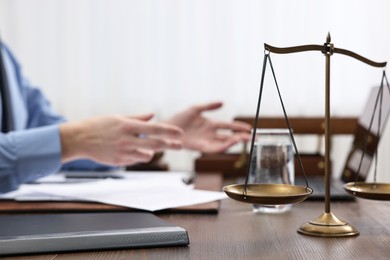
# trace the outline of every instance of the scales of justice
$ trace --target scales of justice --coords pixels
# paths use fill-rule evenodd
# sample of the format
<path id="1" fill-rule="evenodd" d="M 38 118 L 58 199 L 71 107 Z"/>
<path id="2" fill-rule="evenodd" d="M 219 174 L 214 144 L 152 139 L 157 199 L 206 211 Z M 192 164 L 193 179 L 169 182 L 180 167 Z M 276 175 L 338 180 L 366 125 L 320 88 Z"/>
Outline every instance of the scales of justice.
<path id="1" fill-rule="evenodd" d="M 282 48 L 270 46 L 264 43 L 265 49 L 264 59 L 257 108 L 253 128 L 253 133 L 250 148 L 249 163 L 252 157 L 258 120 L 267 62 L 269 62 L 279 97 L 293 147 L 299 163 L 301 170 L 306 182 L 306 186 L 301 186 L 285 184 L 265 184 L 260 183 L 252 184 L 248 184 L 248 180 L 250 168 L 250 163 L 247 164 L 247 176 L 244 184 L 235 184 L 226 186 L 222 189 L 230 198 L 242 202 L 254 204 L 273 205 L 281 205 L 298 203 L 304 201 L 314 191 L 310 188 L 302 163 L 282 99 L 270 57 L 270 53 L 285 54 L 308 51 L 319 51 L 324 54 L 326 59 L 325 96 L 325 212 L 315 219 L 309 221 L 300 226 L 298 230 L 300 234 L 323 237 L 346 237 L 359 235 L 359 231 L 354 227 L 345 221 L 341 220 L 332 213 L 330 207 L 330 179 L 331 177 L 330 168 L 330 57 L 335 53 L 337 53 L 349 56 L 374 67 L 383 68 L 383 74 L 380 88 L 377 95 L 374 109 L 364 146 L 366 147 L 368 138 L 376 111 L 379 111 L 378 129 L 376 134 L 379 137 L 382 100 L 384 93 L 384 81 L 386 81 L 389 96 L 390 94 L 390 87 L 385 72 L 386 62 L 375 62 L 348 50 L 335 48 L 328 33 L 326 41 L 323 45 L 306 45 Z M 383 200 L 390 201 L 390 183 L 376 183 L 376 162 L 375 165 L 374 182 L 358 182 L 357 176 L 360 171 L 361 166 L 364 155 L 364 150 L 360 162 L 355 181 L 344 185 L 344 189 L 349 193 L 357 197 L 368 199 Z M 375 161 L 377 157 L 377 149 L 375 155 Z"/>

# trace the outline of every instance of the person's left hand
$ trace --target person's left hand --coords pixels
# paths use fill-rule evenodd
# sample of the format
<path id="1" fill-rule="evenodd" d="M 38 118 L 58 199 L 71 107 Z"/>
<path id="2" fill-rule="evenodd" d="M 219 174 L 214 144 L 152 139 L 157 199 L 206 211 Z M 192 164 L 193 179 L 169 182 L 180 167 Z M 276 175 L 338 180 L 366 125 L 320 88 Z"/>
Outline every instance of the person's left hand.
<path id="1" fill-rule="evenodd" d="M 183 139 L 183 147 L 189 149 L 207 153 L 213 153 L 224 152 L 233 145 L 241 141 L 248 141 L 250 138 L 251 125 L 237 121 L 230 122 L 214 121 L 202 116 L 202 113 L 220 108 L 223 105 L 222 102 L 214 102 L 206 104 L 193 106 L 177 114 L 166 122 L 178 126 L 184 130 Z"/>

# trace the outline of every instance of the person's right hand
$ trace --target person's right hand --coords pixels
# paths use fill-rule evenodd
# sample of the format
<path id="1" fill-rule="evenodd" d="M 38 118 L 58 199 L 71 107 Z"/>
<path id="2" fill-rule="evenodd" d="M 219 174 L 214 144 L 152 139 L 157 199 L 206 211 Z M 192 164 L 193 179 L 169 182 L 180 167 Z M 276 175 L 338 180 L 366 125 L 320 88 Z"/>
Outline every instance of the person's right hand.
<path id="1" fill-rule="evenodd" d="M 166 149 L 178 149 L 182 148 L 182 143 L 181 139 L 183 132 L 181 128 L 167 124 L 148 122 L 154 115 L 152 114 L 128 117 L 124 116 L 107 116 L 97 117 L 78 122 L 67 122 L 60 125 L 60 130 L 62 150 L 62 162 L 79 159 L 90 159 L 101 163 L 118 166 L 129 165 L 140 162 L 147 162 L 152 159 L 154 152 Z"/>

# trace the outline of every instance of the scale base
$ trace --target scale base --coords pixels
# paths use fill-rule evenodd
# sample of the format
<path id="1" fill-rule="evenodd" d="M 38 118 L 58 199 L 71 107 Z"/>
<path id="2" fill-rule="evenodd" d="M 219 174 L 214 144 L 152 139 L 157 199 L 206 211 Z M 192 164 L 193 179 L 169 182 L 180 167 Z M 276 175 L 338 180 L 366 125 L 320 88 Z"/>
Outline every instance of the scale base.
<path id="1" fill-rule="evenodd" d="M 359 235 L 359 231 L 351 225 L 346 222 L 339 219 L 332 213 L 324 213 L 319 217 L 304 224 L 297 230 L 300 234 L 313 236 L 324 237 L 344 237 L 357 236 Z"/>

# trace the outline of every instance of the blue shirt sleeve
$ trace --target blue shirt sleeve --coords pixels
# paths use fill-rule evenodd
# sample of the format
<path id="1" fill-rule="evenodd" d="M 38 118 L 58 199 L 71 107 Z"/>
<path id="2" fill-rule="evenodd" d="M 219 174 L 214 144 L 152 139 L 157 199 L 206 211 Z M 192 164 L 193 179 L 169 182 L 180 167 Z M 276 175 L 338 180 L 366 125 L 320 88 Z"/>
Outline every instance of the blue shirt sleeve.
<path id="1" fill-rule="evenodd" d="M 20 183 L 24 183 L 47 175 L 56 172 L 60 167 L 61 163 L 61 151 L 58 125 L 50 125 L 27 130 L 15 131 L 5 134 L 0 134 L 0 163 L 1 167 L 0 172 L 0 192 L 7 192 L 16 189 Z"/>

